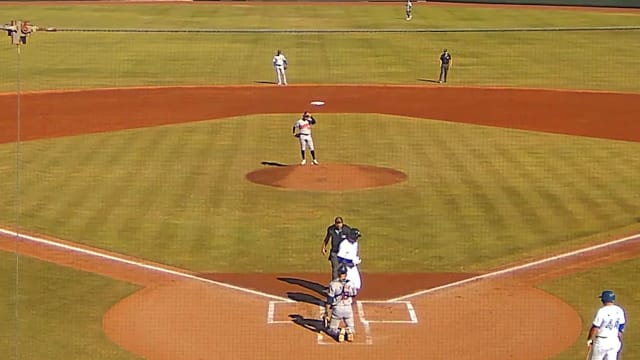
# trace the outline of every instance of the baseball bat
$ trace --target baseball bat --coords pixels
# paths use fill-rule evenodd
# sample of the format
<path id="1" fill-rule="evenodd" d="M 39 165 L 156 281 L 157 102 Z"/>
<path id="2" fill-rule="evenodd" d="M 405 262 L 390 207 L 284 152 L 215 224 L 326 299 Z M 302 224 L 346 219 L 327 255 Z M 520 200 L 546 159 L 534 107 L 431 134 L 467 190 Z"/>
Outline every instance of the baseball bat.
<path id="1" fill-rule="evenodd" d="M 591 360 L 592 348 L 592 346 L 590 346 L 589 345 L 588 350 L 586 357 L 586 360 Z"/>

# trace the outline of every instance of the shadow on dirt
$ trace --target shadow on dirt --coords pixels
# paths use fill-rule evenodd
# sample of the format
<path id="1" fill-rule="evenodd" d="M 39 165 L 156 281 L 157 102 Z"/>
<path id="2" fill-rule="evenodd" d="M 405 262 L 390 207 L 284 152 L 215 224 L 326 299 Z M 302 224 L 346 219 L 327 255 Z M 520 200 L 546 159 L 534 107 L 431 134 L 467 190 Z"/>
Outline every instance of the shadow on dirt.
<path id="1" fill-rule="evenodd" d="M 304 288 L 312 291 L 320 295 L 326 295 L 326 291 L 327 287 L 324 285 L 314 282 L 302 279 L 297 278 L 285 277 L 278 277 L 277 279 L 284 282 L 291 284 L 300 286 Z"/>
<path id="2" fill-rule="evenodd" d="M 321 333 L 334 340 L 334 341 L 338 341 L 334 336 L 328 333 L 324 325 L 324 320 L 306 318 L 298 314 L 291 314 L 289 316 L 294 324 L 301 326 L 302 328 L 306 329 L 315 333 Z"/>
<path id="3" fill-rule="evenodd" d="M 288 298 L 297 302 L 302 302 L 312 304 L 312 305 L 323 306 L 325 305 L 325 300 L 322 299 L 312 295 L 306 293 L 296 292 L 287 292 L 287 296 Z"/>

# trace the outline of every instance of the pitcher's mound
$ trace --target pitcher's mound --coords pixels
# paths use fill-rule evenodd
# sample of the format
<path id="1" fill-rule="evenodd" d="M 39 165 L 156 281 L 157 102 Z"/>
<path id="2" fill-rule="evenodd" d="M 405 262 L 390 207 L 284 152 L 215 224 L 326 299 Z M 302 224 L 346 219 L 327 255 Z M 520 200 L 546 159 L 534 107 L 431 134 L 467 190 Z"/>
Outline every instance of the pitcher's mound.
<path id="1" fill-rule="evenodd" d="M 260 184 L 281 188 L 323 191 L 333 191 L 379 187 L 404 181 L 408 177 L 403 172 L 389 168 L 366 165 L 344 164 L 337 164 L 306 165 L 293 165 L 263 168 L 249 173 L 245 176 L 249 181 Z"/>

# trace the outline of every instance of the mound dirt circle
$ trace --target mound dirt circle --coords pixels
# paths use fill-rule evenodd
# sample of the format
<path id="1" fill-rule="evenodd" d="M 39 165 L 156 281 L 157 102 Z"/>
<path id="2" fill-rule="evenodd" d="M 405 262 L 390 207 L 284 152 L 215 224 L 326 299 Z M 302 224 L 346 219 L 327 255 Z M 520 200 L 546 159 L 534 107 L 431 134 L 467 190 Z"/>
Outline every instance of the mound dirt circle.
<path id="1" fill-rule="evenodd" d="M 407 180 L 407 174 L 395 169 L 368 165 L 342 164 L 332 164 L 308 165 L 294 165 L 267 167 L 250 172 L 246 176 L 247 180 L 259 184 L 281 188 L 322 191 L 333 191 L 379 187 L 401 182 Z"/>

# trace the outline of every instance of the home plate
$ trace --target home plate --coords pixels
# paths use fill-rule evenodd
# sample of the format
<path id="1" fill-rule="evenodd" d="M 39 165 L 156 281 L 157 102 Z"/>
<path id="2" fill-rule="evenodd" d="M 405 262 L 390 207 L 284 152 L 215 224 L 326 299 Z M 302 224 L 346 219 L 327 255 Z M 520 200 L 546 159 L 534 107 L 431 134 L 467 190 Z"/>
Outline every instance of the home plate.
<path id="1" fill-rule="evenodd" d="M 316 106 L 321 106 L 325 104 L 325 102 L 324 101 L 314 100 L 316 101 L 311 101 L 310 104 Z"/>

